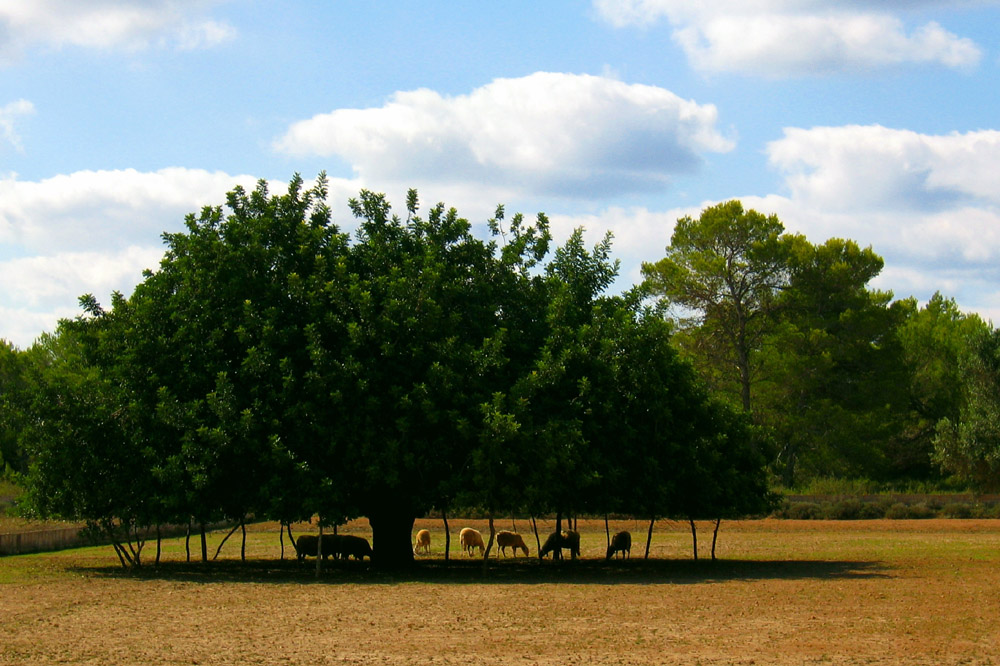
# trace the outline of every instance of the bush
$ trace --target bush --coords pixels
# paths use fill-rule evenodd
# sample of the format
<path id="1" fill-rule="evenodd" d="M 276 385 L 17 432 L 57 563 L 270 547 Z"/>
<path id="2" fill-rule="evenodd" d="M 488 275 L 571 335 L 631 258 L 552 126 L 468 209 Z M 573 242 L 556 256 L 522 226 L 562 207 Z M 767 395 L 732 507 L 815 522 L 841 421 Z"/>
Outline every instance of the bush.
<path id="1" fill-rule="evenodd" d="M 977 510 L 980 507 L 974 507 L 968 504 L 955 502 L 944 505 L 939 512 L 942 517 L 963 519 L 972 518 L 982 512 Z"/>
<path id="2" fill-rule="evenodd" d="M 786 502 L 779 517 L 790 519 L 805 520 L 819 519 L 823 517 L 823 511 L 820 504 L 813 502 Z"/>
<path id="3" fill-rule="evenodd" d="M 861 518 L 862 508 L 862 502 L 856 499 L 843 499 L 827 506 L 825 513 L 827 519 L 842 520 L 856 520 Z"/>
<path id="4" fill-rule="evenodd" d="M 934 517 L 936 515 L 934 510 L 925 503 L 921 502 L 913 505 L 908 505 L 901 502 L 898 502 L 891 505 L 886 512 L 886 518 L 893 519 L 925 519 Z"/>

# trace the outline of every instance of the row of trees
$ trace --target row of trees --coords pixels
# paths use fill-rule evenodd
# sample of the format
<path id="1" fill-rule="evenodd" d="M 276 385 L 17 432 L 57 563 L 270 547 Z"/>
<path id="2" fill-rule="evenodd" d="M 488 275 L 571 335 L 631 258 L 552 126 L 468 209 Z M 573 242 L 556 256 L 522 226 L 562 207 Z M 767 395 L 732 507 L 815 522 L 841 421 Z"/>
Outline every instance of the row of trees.
<path id="1" fill-rule="evenodd" d="M 80 299 L 85 312 L 25 352 L 3 350 L 3 431 L 5 459 L 27 465 L 27 507 L 38 515 L 85 519 L 113 539 L 124 566 L 139 562 L 129 536 L 144 526 L 254 517 L 290 521 L 317 514 L 330 525 L 364 514 L 371 522 L 376 563 L 389 567 L 412 562 L 410 535 L 415 515 L 472 506 L 495 512 L 625 513 L 643 517 L 722 518 L 766 511 L 769 501 L 765 468 L 770 443 L 744 413 L 714 399 L 672 344 L 672 327 L 639 287 L 617 297 L 604 294 L 617 274 L 608 238 L 588 251 L 579 232 L 550 254 L 549 224 L 542 214 L 532 223 L 497 208 L 490 243 L 474 237 L 468 222 L 439 204 L 420 217 L 416 192 L 408 193 L 405 219 L 394 216 L 384 196 L 365 191 L 349 204 L 359 223 L 353 239 L 330 220 L 325 177 L 309 190 L 296 176 L 284 195 L 271 195 L 262 181 L 254 191 L 234 190 L 223 207 L 209 207 L 187 218 L 185 232 L 164 235 L 167 251 L 157 271 L 147 272 L 129 299 L 116 294 L 108 310 L 89 296 Z"/>
<path id="2" fill-rule="evenodd" d="M 853 241 L 834 238 L 816 246 L 799 234 L 786 234 L 779 218 L 745 210 L 737 200 L 706 208 L 698 218 L 679 219 L 663 260 L 642 266 L 649 287 L 670 309 L 677 326 L 675 342 L 719 396 L 752 415 L 754 422 L 769 429 L 777 445 L 771 467 L 787 487 L 818 476 L 868 478 L 883 482 L 942 479 L 942 468 L 985 487 L 986 477 L 971 470 L 981 469 L 986 458 L 1000 456 L 996 431 L 998 421 L 981 417 L 988 411 L 989 382 L 1000 383 L 995 360 L 995 332 L 976 315 L 962 314 L 953 301 L 936 294 L 921 308 L 913 298 L 893 301 L 892 294 L 867 286 L 883 269 L 883 260 L 870 248 L 861 248 Z"/>

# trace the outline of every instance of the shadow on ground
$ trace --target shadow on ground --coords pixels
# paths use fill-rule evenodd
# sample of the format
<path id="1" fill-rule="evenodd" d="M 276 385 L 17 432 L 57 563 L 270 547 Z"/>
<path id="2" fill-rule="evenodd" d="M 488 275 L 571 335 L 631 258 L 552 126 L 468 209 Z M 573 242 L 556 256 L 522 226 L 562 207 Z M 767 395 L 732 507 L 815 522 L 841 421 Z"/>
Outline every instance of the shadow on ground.
<path id="1" fill-rule="evenodd" d="M 155 566 L 148 564 L 129 572 L 119 568 L 81 568 L 76 570 L 81 575 L 209 583 L 395 584 L 405 582 L 421 582 L 443 584 L 549 584 L 554 583 L 612 585 L 620 584 L 662 585 L 781 579 L 867 579 L 891 577 L 887 567 L 880 562 L 866 561 L 776 560 L 771 561 L 743 560 L 694 561 L 686 560 L 582 560 L 557 562 L 523 558 L 491 561 L 485 570 L 481 560 L 456 559 L 446 562 L 442 559 L 418 560 L 410 569 L 385 571 L 374 566 L 368 561 L 326 561 L 318 577 L 315 559 L 300 563 L 293 560 L 216 561 L 207 563 L 168 562 Z"/>

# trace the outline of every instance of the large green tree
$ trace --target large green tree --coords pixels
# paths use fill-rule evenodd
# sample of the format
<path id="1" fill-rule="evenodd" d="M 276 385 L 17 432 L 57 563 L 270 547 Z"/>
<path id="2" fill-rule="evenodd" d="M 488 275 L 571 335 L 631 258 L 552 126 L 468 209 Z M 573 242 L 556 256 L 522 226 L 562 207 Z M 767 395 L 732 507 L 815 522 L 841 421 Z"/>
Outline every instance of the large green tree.
<path id="1" fill-rule="evenodd" d="M 777 468 L 787 486 L 804 477 L 827 476 L 884 478 L 890 473 L 886 450 L 897 437 L 907 405 L 905 364 L 897 332 L 906 315 L 906 304 L 892 303 L 892 293 L 868 289 L 868 283 L 880 273 L 884 261 L 870 248 L 860 248 L 855 242 L 836 238 L 817 246 L 798 235 L 784 237 L 789 280 L 781 295 L 771 331 L 762 347 L 762 376 L 767 379 L 759 385 L 758 421 L 774 428 L 779 444 Z"/>
<path id="2" fill-rule="evenodd" d="M 734 386 L 739 405 L 748 413 L 752 407 L 752 387 L 758 371 L 757 353 L 763 337 L 770 329 L 779 290 L 787 284 L 787 265 L 780 240 L 784 227 L 775 215 L 766 216 L 754 210 L 745 210 L 739 201 L 733 200 L 704 209 L 697 220 L 687 216 L 677 220 L 665 257 L 654 263 L 643 263 L 642 271 L 650 290 L 677 308 L 681 326 L 691 333 L 686 339 L 693 357 L 706 377 L 718 388 L 726 390 Z"/>
<path id="3" fill-rule="evenodd" d="M 237 187 L 223 207 L 210 207 L 186 219 L 186 231 L 166 235 L 167 253 L 128 299 L 116 294 L 108 311 L 85 296 L 85 316 L 64 324 L 58 340 L 74 350 L 63 380 L 93 413 L 67 400 L 49 401 L 37 424 L 83 427 L 88 437 L 78 440 L 41 430 L 30 481 L 39 507 L 50 514 L 86 515 L 102 495 L 67 494 L 57 503 L 44 503 L 79 458 L 84 471 L 99 457 L 118 453 L 120 465 L 109 470 L 118 500 L 97 502 L 101 517 L 134 525 L 252 515 L 287 520 L 318 514 L 330 524 L 365 514 L 371 521 L 376 564 L 401 567 L 413 561 L 410 536 L 415 516 L 456 503 L 496 510 L 519 507 L 566 512 L 624 510 L 659 516 L 702 511 L 725 517 L 754 505 L 745 495 L 764 492 L 753 482 L 733 483 L 727 470 L 755 446 L 713 402 L 670 344 L 670 325 L 642 304 L 647 293 L 637 290 L 617 298 L 603 294 L 617 274 L 608 238 L 589 251 L 578 232 L 545 263 L 550 237 L 544 215 L 529 224 L 515 215 L 507 225 L 500 207 L 490 224 L 495 240 L 481 241 L 455 210 L 435 205 L 422 217 L 415 191 L 408 195 L 405 219 L 394 214 L 384 195 L 365 191 L 349 203 L 358 225 L 351 239 L 330 221 L 323 176 L 308 190 L 297 176 L 283 194 L 271 195 L 263 182 L 249 193 Z M 718 487 L 697 507 L 689 491 L 707 478 Z M 97 445 L 91 441 L 103 427 L 109 435 Z"/>

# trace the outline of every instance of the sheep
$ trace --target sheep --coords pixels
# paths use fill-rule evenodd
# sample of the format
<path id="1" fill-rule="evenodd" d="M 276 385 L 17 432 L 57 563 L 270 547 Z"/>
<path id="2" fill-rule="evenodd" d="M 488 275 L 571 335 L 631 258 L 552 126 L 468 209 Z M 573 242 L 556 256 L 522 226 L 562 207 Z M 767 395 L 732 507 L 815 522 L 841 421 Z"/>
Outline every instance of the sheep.
<path id="1" fill-rule="evenodd" d="M 424 554 L 430 554 L 431 536 L 429 530 L 425 529 L 422 529 L 417 532 L 416 539 L 416 544 L 414 547 L 414 554 L 416 555 L 419 550 L 423 550 Z"/>
<path id="2" fill-rule="evenodd" d="M 297 559 L 301 562 L 308 556 L 312 557 L 316 556 L 318 541 L 318 535 L 305 534 L 300 536 L 293 542 L 297 555 Z M 323 534 L 323 551 L 322 555 L 324 560 L 331 556 L 337 557 L 336 548 L 336 535 L 330 534 Z"/>
<path id="3" fill-rule="evenodd" d="M 473 549 L 478 548 L 481 554 L 485 554 L 485 545 L 481 533 L 475 529 L 466 527 L 461 530 L 460 535 L 460 541 L 462 548 L 466 551 L 469 556 L 473 556 Z"/>
<path id="4" fill-rule="evenodd" d="M 540 558 L 544 558 L 549 553 L 557 549 L 570 548 L 572 559 L 576 559 L 580 554 L 580 536 L 578 532 L 570 530 L 561 533 L 554 532 L 549 535 L 539 553 Z"/>
<path id="5" fill-rule="evenodd" d="M 521 535 L 511 531 L 499 531 L 496 535 L 496 541 L 501 553 L 505 556 L 505 549 L 510 546 L 515 557 L 518 549 L 522 549 L 525 556 L 529 556 L 529 551 Z"/>
<path id="6" fill-rule="evenodd" d="M 606 560 L 610 560 L 613 554 L 617 559 L 617 555 L 620 551 L 624 559 L 630 557 L 631 541 L 631 534 L 627 531 L 622 531 L 615 534 L 612 539 L 610 544 L 607 549 Z"/>
<path id="7" fill-rule="evenodd" d="M 373 551 L 367 539 L 359 536 L 349 535 L 336 535 L 334 545 L 335 554 L 343 559 L 347 559 L 352 556 L 357 560 L 361 560 L 366 556 L 371 560 L 373 556 Z"/>

